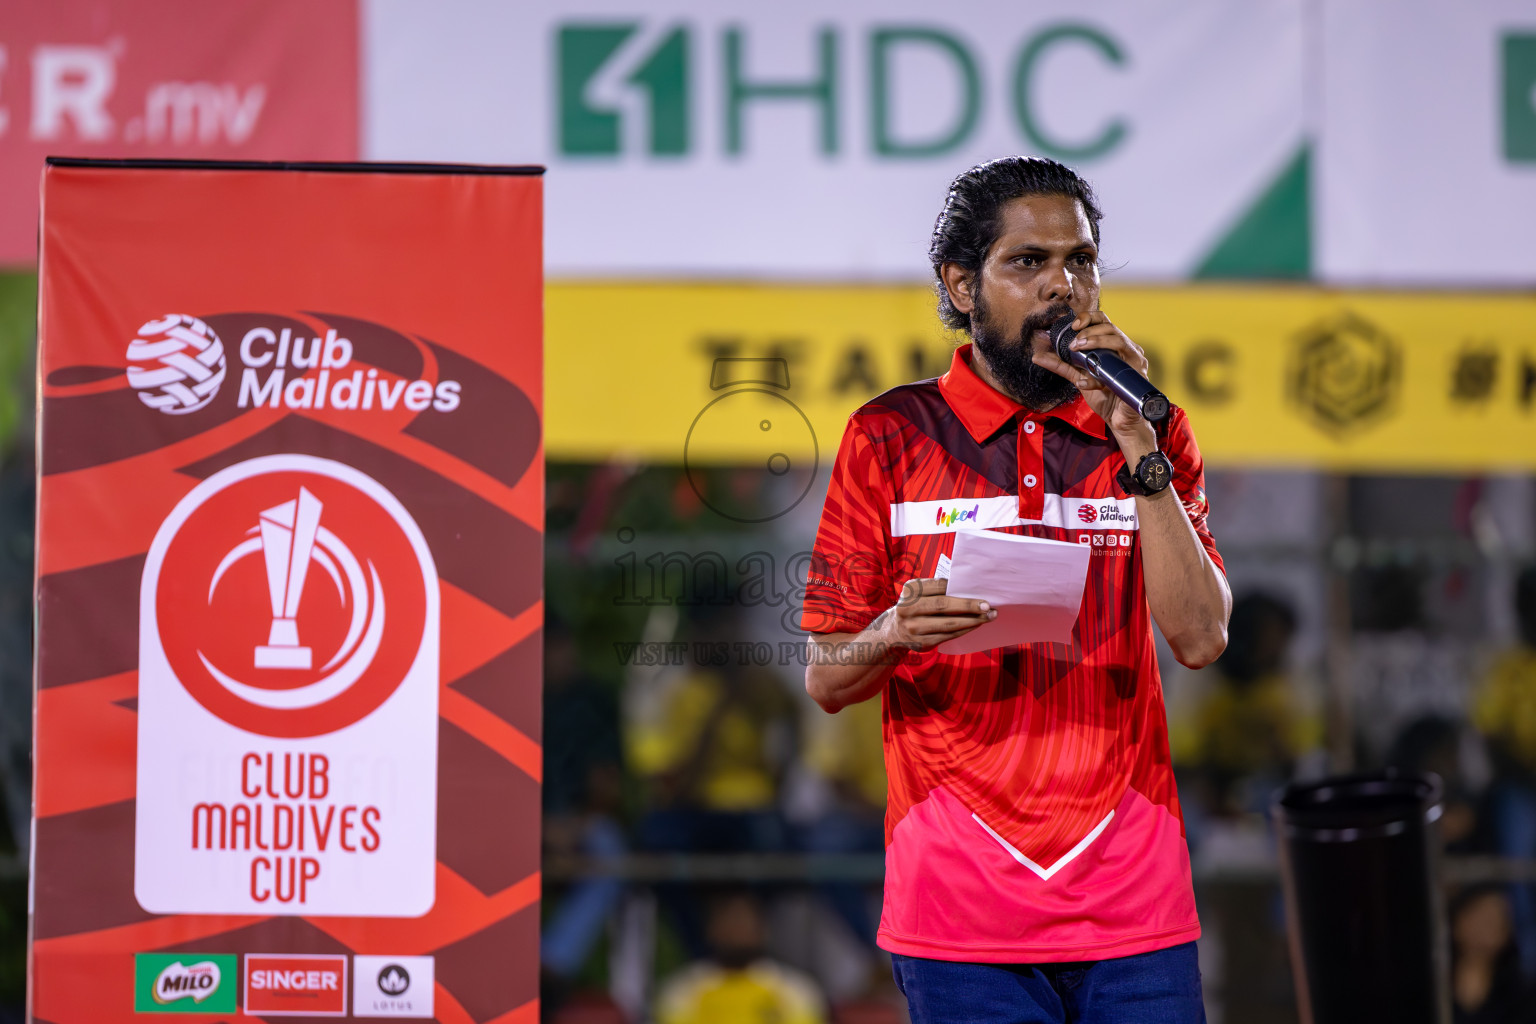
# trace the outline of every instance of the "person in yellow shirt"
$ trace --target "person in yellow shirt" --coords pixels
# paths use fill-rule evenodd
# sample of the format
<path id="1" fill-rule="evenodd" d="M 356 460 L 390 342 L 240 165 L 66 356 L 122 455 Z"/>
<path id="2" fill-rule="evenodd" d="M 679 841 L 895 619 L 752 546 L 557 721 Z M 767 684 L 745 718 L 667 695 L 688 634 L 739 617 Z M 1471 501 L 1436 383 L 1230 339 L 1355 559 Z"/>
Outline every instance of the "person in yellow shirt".
<path id="1" fill-rule="evenodd" d="M 680 970 L 661 984 L 654 1006 L 657 1024 L 825 1024 L 828 1018 L 824 1000 L 814 980 L 808 975 L 763 956 L 763 924 L 757 902 L 744 891 L 717 896 L 711 907 L 708 929 L 711 957 Z"/>
<path id="2" fill-rule="evenodd" d="M 1473 713 L 1474 724 L 1492 741 L 1497 751 L 1515 764 L 1506 766 L 1536 779 L 1536 566 L 1523 571 L 1517 579 L 1515 597 L 1516 613 L 1520 631 L 1520 643 L 1500 656 L 1487 673 L 1475 699 Z"/>
<path id="3" fill-rule="evenodd" d="M 788 832 L 778 805 L 781 777 L 795 745 L 796 717 L 789 691 L 768 668 L 740 662 L 726 644 L 721 658 L 718 637 L 740 635 L 730 608 L 693 608 L 684 633 L 689 662 L 663 684 L 647 715 L 632 715 L 625 723 L 627 765 L 646 782 L 648 808 L 636 826 L 639 843 L 648 852 L 733 853 L 781 853 L 789 848 Z M 706 951 L 705 914 L 692 885 L 668 882 L 655 889 L 664 911 L 690 956 L 701 957 Z"/>
<path id="4" fill-rule="evenodd" d="M 792 709 L 786 693 L 765 671 L 733 665 L 721 669 L 693 667 L 672 684 L 657 721 L 633 724 L 627 739 L 630 766 L 652 784 L 653 798 L 658 806 L 682 806 L 725 814 L 751 814 L 775 807 L 781 768 L 774 760 L 775 732 L 788 728 Z"/>

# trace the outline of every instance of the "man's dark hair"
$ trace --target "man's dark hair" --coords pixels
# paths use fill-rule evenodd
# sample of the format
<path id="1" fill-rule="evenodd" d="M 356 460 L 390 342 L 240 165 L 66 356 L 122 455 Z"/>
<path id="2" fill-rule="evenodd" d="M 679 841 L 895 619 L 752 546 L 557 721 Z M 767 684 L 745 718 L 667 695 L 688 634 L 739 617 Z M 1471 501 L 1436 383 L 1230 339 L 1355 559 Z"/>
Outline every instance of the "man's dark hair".
<path id="1" fill-rule="evenodd" d="M 1014 156 L 983 163 L 958 175 L 950 185 L 943 210 L 935 223 L 928 255 L 938 283 L 938 311 L 941 321 L 950 329 L 969 330 L 970 318 L 953 306 L 943 282 L 941 270 L 943 263 L 953 262 L 978 275 L 1000 231 L 1003 207 L 1010 201 L 1028 196 L 1059 195 L 1079 201 L 1089 222 L 1095 244 L 1099 241 L 1099 223 L 1103 216 L 1090 185 L 1068 167 L 1049 158 Z"/>

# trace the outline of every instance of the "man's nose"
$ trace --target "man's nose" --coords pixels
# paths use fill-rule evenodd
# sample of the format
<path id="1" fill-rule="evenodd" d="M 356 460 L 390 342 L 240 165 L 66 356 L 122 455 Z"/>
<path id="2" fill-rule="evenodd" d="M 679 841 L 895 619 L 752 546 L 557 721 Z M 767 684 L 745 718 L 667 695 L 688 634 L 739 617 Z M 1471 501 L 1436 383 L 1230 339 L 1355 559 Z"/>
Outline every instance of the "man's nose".
<path id="1" fill-rule="evenodd" d="M 1043 276 L 1041 283 L 1041 297 L 1048 302 L 1070 302 L 1073 291 L 1071 276 L 1067 272 L 1064 264 L 1053 264 L 1047 270 Z"/>

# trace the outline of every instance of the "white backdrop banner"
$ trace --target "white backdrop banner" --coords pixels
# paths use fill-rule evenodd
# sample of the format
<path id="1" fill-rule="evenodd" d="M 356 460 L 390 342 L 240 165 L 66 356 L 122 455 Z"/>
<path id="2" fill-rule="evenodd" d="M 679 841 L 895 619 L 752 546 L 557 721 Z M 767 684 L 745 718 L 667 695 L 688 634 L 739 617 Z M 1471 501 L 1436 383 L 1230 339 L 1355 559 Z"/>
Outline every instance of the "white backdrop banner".
<path id="1" fill-rule="evenodd" d="M 734 0 L 536 4 L 459 0 L 368 0 L 364 7 L 363 153 L 369 159 L 547 163 L 547 271 L 562 277 L 622 276 L 911 278 L 925 274 L 928 237 L 952 175 L 977 162 L 1014 152 L 1050 155 L 1077 167 L 1098 189 L 1106 212 L 1104 256 L 1127 279 L 1169 279 L 1190 276 L 1296 160 L 1304 145 L 1302 0 L 1168 0 L 1079 4 L 785 2 L 768 5 Z"/>
<path id="2" fill-rule="evenodd" d="M 1479 286 L 1536 283 L 1536 106 L 1536 6 L 1528 0 L 1484 0 L 1463 5 L 1414 0 L 1385 4 L 1363 0 L 1329 0 L 1322 4 L 1322 98 L 1316 166 L 1316 271 L 1321 278 L 1362 283 Z"/>

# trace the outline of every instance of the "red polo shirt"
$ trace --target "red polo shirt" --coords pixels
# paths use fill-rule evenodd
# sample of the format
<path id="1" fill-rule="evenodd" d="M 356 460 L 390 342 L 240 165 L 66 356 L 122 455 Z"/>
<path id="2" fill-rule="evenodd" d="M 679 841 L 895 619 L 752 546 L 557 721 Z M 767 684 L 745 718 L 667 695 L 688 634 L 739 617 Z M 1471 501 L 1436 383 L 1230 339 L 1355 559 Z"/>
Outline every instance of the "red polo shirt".
<path id="1" fill-rule="evenodd" d="M 945 960 L 991 962 L 1063 962 L 1124 956 L 1190 941 L 1199 935 L 1180 811 L 1170 764 L 1165 712 L 1144 585 L 1135 500 L 1114 482 L 1125 460 L 1099 417 L 1079 398 L 1042 414 L 1021 406 L 984 383 L 971 368 L 967 344 L 943 377 L 892 389 L 852 415 L 834 467 L 805 596 L 805 629 L 815 633 L 858 632 L 894 603 L 907 579 L 934 577 L 939 556 L 951 554 L 957 530 L 989 529 L 1087 544 L 1093 548 L 1083 601 L 1071 644 L 1031 644 L 956 656 L 927 652 L 898 665 L 883 693 L 883 731 L 889 781 L 886 892 L 878 944 L 892 952 Z M 1173 486 L 1211 557 L 1222 566 L 1207 527 L 1202 461 L 1184 411 L 1175 408 L 1157 433 L 1175 471 Z"/>

